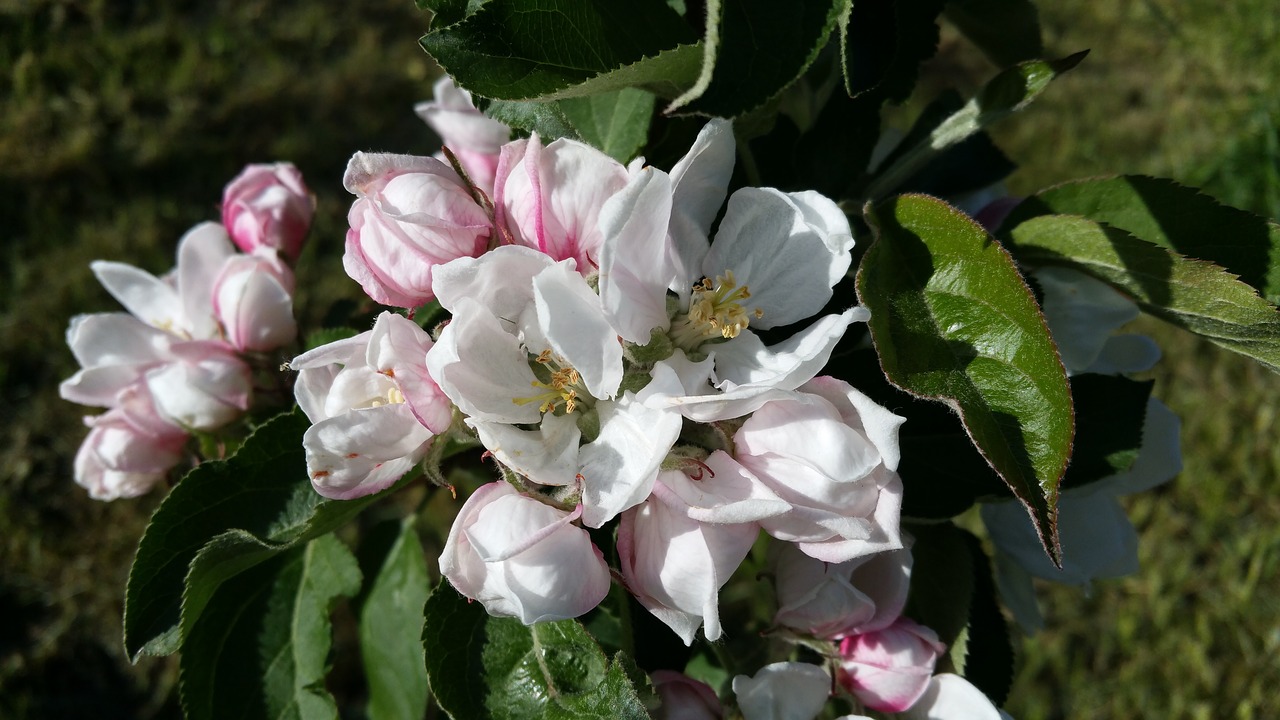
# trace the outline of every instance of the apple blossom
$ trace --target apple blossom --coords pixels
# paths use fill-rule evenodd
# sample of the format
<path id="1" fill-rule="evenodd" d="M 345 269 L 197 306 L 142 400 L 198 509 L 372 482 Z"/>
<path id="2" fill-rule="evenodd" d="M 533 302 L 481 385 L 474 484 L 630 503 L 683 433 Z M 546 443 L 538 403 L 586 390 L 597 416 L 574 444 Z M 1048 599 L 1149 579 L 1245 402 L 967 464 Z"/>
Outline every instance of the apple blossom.
<path id="1" fill-rule="evenodd" d="M 882 629 L 892 623 L 901 613 L 906 603 L 913 557 L 908 549 L 886 551 L 840 563 L 826 563 L 807 556 L 788 542 L 778 552 L 774 562 L 778 610 L 774 619 L 775 623 L 822 638 L 839 638 Z"/>
<path id="2" fill-rule="evenodd" d="M 652 383 L 638 394 L 622 390 L 623 350 L 599 308 L 599 299 L 575 269 L 574 260 L 555 261 L 540 252 L 520 246 L 504 246 L 475 259 L 463 258 L 441 267 L 434 287 L 442 305 L 454 315 L 427 356 L 427 367 L 445 394 L 458 406 L 490 452 L 505 465 L 536 484 L 566 488 L 581 497 L 584 523 L 595 528 L 648 497 L 662 462 L 681 429 L 679 414 L 647 405 L 647 397 L 658 388 L 670 390 L 676 380 Z"/>
<path id="3" fill-rule="evenodd" d="M 297 328 L 293 313 L 292 295 L 294 283 L 293 274 L 274 254 L 264 254 L 231 256 L 224 264 L 214 284 L 213 310 L 221 326 L 223 335 L 232 346 L 243 352 L 265 352 L 287 345 L 296 338 Z"/>
<path id="4" fill-rule="evenodd" d="M 378 492 L 406 474 L 425 454 L 433 437 L 450 427 L 451 407 L 425 369 L 425 357 L 432 344 L 429 336 L 412 321 L 390 312 L 381 313 L 371 331 L 316 348 L 290 361 L 290 367 L 300 372 L 294 389 L 298 403 L 313 424 L 303 436 L 308 473 L 317 492 L 331 498 L 348 499 Z"/>
<path id="5" fill-rule="evenodd" d="M 655 717 L 659 720 L 720 720 L 723 716 L 723 709 L 717 696 L 710 686 L 680 673 L 668 670 L 656 670 L 651 675 L 654 687 L 661 701 L 661 705 Z"/>
<path id="6" fill-rule="evenodd" d="M 573 524 L 581 515 L 581 505 L 572 512 L 564 512 L 518 492 L 505 482 L 494 482 L 477 489 L 458 512 L 439 560 L 441 573 L 462 595 L 481 602 L 490 615 L 519 618 L 525 624 L 576 617 L 597 606 L 608 593 L 611 578 L 601 552 L 591 541 L 586 532 Z"/>
<path id="7" fill-rule="evenodd" d="M 291 262 L 296 261 L 304 243 L 315 210 L 315 201 L 297 168 L 289 162 L 270 164 L 250 164 L 225 187 L 222 204 L 222 222 L 237 246 L 246 253 L 253 253 L 259 248 L 267 248 L 280 252 Z"/>
<path id="8" fill-rule="evenodd" d="M 235 420 L 250 407 L 253 387 L 250 369 L 229 346 L 217 341 L 190 341 L 175 343 L 169 347 L 172 360 L 147 372 L 145 380 L 159 412 L 182 427 L 195 431 L 209 431 L 217 429 Z"/>
<path id="9" fill-rule="evenodd" d="M 87 489 L 92 499 L 111 500 L 142 495 L 161 482 L 169 471 L 181 461 L 183 448 L 189 436 L 180 428 L 158 415 L 144 384 L 137 384 L 119 393 L 120 406 L 100 416 L 86 418 L 85 422 L 91 429 L 76 455 L 74 465 L 76 483 Z"/>
<path id="10" fill-rule="evenodd" d="M 713 242 L 707 243 L 711 224 L 724 198 L 733 160 L 733 136 L 729 122 L 715 120 L 705 126 L 689 152 L 668 175 L 654 168 L 641 169 L 600 210 L 600 228 L 603 235 L 599 287 L 606 314 L 623 340 L 646 345 L 655 331 L 665 334 L 690 361 L 711 358 L 704 377 L 691 377 L 685 389 L 666 400 L 691 419 L 706 421 L 734 418 L 755 410 L 777 390 L 792 390 L 817 374 L 849 324 L 868 317 L 860 307 L 825 317 L 779 345 L 768 347 L 748 328 L 770 329 L 815 316 L 832 296 L 832 289 L 850 267 L 853 239 L 846 216 L 831 200 L 815 192 L 786 193 L 770 188 L 742 188 L 731 196 Z M 676 313 L 668 311 L 667 291 L 676 292 Z"/>
<path id="11" fill-rule="evenodd" d="M 236 255 L 226 231 L 221 225 L 206 222 L 198 225 L 187 232 L 179 242 L 176 268 L 163 279 L 130 265 L 109 261 L 93 261 L 91 268 L 102 285 L 133 315 L 147 324 L 185 340 L 210 340 L 219 338 L 219 327 L 214 311 L 214 286 L 225 262 Z"/>
<path id="12" fill-rule="evenodd" d="M 473 183 L 488 195 L 492 196 L 500 149 L 510 136 L 512 130 L 506 125 L 483 114 L 474 106 L 470 93 L 456 85 L 451 77 L 444 75 L 433 86 L 433 100 L 417 104 L 413 109 L 440 137 L 443 143 L 455 156 Z"/>
<path id="13" fill-rule="evenodd" d="M 903 547 L 899 530 L 902 484 L 896 473 L 899 456 L 897 433 L 902 420 L 841 380 L 824 377 L 815 379 L 783 399 L 771 399 L 748 418 L 734 435 L 735 459 L 793 508 L 788 513 L 760 520 L 762 527 L 777 539 L 796 543 L 802 552 L 823 561 L 837 563 L 874 553 Z"/>
<path id="14" fill-rule="evenodd" d="M 386 154 L 356 153 L 350 160 L 344 178 L 344 186 L 357 197 L 348 214 L 349 224 L 343 261 L 347 274 L 359 283 L 371 298 L 382 304 L 409 308 L 419 306 L 435 298 L 431 288 L 433 268 L 456 258 L 481 255 L 489 243 L 493 220 L 475 201 L 454 170 L 434 158 Z"/>
<path id="15" fill-rule="evenodd" d="M 840 683 L 870 709 L 886 712 L 901 712 L 913 706 L 926 691 L 938 657 L 946 648 L 932 630 L 904 617 L 899 617 L 890 625 L 882 629 L 845 637 L 840 644 Z"/>
<path id="16" fill-rule="evenodd" d="M 148 371 L 169 361 L 172 357 L 170 349 L 178 338 L 144 323 L 136 317 L 125 313 L 97 313 L 72 317 L 66 334 L 67 342 L 81 369 L 59 386 L 60 396 L 67 400 L 96 407 L 113 407 L 117 405 L 119 393 L 143 380 Z"/>
<path id="17" fill-rule="evenodd" d="M 692 645 L 698 626 L 704 625 L 704 634 L 710 642 L 721 636 L 718 608 L 718 592 L 749 552 L 760 530 L 756 523 L 718 524 L 700 522 L 687 516 L 688 507 L 655 495 L 642 504 L 623 513 L 618 530 L 617 548 L 623 577 L 627 587 L 642 605 L 676 632 L 687 645 Z"/>
<path id="18" fill-rule="evenodd" d="M 603 236 L 598 222 L 605 202 L 627 184 L 628 175 L 626 167 L 597 149 L 574 140 L 558 139 L 544 146 L 536 133 L 532 137 L 511 142 L 502 147 L 495 177 L 494 198 L 497 222 L 511 233 L 511 242 L 538 250 L 556 260 L 574 259 L 578 271 L 584 275 L 594 273 L 599 265 Z"/>
<path id="19" fill-rule="evenodd" d="M 823 668 L 812 664 L 796 662 L 778 662 L 763 667 L 754 676 L 738 675 L 732 680 L 732 688 L 745 720 L 814 720 L 822 710 L 830 694 L 831 678 Z"/>

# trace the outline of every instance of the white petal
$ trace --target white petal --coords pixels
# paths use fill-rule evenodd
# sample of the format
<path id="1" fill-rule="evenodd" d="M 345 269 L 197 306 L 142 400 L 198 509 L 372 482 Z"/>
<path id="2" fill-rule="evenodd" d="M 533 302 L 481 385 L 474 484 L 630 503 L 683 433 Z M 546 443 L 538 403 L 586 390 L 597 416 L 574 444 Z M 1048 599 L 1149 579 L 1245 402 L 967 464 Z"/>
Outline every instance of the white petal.
<path id="1" fill-rule="evenodd" d="M 426 357 L 428 371 L 446 394 L 464 413 L 479 420 L 508 423 L 537 423 L 542 415 L 537 402 L 519 404 L 514 400 L 533 396 L 538 390 L 533 386 L 536 379 L 528 365 L 528 356 L 515 337 L 506 331 L 495 316 L 468 299 L 464 299 L 458 305 L 452 321 L 444 330 Z"/>
<path id="2" fill-rule="evenodd" d="M 1118 494 L 1128 494 L 1146 490 L 1168 481 L 1178 474 L 1182 468 L 1180 441 L 1181 419 L 1163 403 L 1155 398 L 1149 398 L 1144 422 L 1142 439 L 1138 457 L 1128 471 L 1099 482 L 1107 482 L 1109 491 Z"/>
<path id="3" fill-rule="evenodd" d="M 522 311 L 533 302 L 532 278 L 555 262 L 552 258 L 534 249 L 522 246 L 501 246 L 477 258 L 463 257 L 435 267 L 432 278 L 432 289 L 442 306 L 453 311 L 463 298 L 468 298 L 489 309 L 491 313 L 513 326 Z"/>
<path id="4" fill-rule="evenodd" d="M 809 223 L 805 212 L 792 197 L 771 188 L 742 188 L 732 195 L 710 251 L 702 262 L 702 274 L 713 278 L 731 269 L 739 285 L 748 286 L 751 292 L 750 307 L 762 309 L 764 317 L 752 320 L 752 325 L 764 329 L 790 324 L 818 313 L 832 296 L 832 287 L 850 266 L 852 239 L 846 224 L 839 238 L 833 237 L 826 227 L 817 227 Z M 809 210 L 825 222 L 827 211 Z M 807 200 L 818 198 L 830 202 L 816 193 Z"/>
<path id="5" fill-rule="evenodd" d="M 320 367 L 336 363 L 344 365 L 363 360 L 372 331 L 366 331 L 352 337 L 339 340 L 319 346 L 296 357 L 289 362 L 290 369 L 301 370 Z"/>
<path id="6" fill-rule="evenodd" d="M 683 292 L 700 277 L 702 260 L 708 251 L 710 228 L 724 201 L 734 164 L 736 149 L 731 122 L 714 118 L 704 126 L 689 151 L 671 170 L 673 205 L 669 232 L 672 238 L 668 260 Z"/>
<path id="7" fill-rule="evenodd" d="M 1140 311 L 1134 303 L 1106 284 L 1082 273 L 1064 268 L 1048 267 L 1036 270 L 1033 275 L 1044 294 L 1043 312 L 1068 373 L 1073 374 L 1083 372 L 1097 360 L 1111 334 L 1120 327 L 1136 318 Z"/>
<path id="8" fill-rule="evenodd" d="M 218 223 L 206 222 L 198 225 L 187 232 L 179 242 L 177 257 L 177 289 L 185 319 L 185 329 L 196 339 L 211 339 L 218 335 L 217 323 L 213 309 L 213 289 L 225 261 L 237 255 L 225 228 Z"/>
<path id="9" fill-rule="evenodd" d="M 306 453 L 308 471 L 316 491 L 325 497 L 347 499 L 375 493 L 391 485 L 421 459 L 432 436 L 431 432 L 421 425 L 404 404 L 397 404 L 350 411 L 311 426 L 304 434 L 303 443 Z"/>
<path id="10" fill-rule="evenodd" d="M 681 416 L 668 410 L 651 408 L 628 394 L 616 402 L 601 402 L 597 405 L 600 421 L 600 434 L 594 441 L 582 447 L 580 453 L 584 508 L 583 521 L 588 527 L 598 528 L 624 510 L 640 503 L 650 494 L 660 466 L 679 434 L 682 424 Z"/>
<path id="11" fill-rule="evenodd" d="M 752 677 L 740 675 L 733 678 L 732 687 L 745 720 L 813 720 L 823 709 L 831 690 L 831 678 L 822 668 L 811 664 L 795 662 L 781 662 L 765 666 Z"/>
<path id="12" fill-rule="evenodd" d="M 579 468 L 579 444 L 581 435 L 573 415 L 560 416 L 548 413 L 544 417 L 537 430 L 522 430 L 509 424 L 482 422 L 471 419 L 467 422 L 476 430 L 484 447 L 506 466 L 541 485 L 565 486 L 574 484 Z"/>
<path id="13" fill-rule="evenodd" d="M 176 331 L 185 329 L 183 310 L 177 290 L 158 278 L 136 267 L 122 263 L 106 261 L 93 261 L 90 266 L 100 283 L 132 314 L 150 326 Z"/>
<path id="14" fill-rule="evenodd" d="M 630 180 L 624 189 L 609 199 L 600 212 L 600 229 L 603 236 L 599 282 L 600 298 L 606 315 L 621 337 L 637 344 L 649 343 L 651 329 L 669 327 L 666 309 L 666 290 L 676 276 L 667 259 L 667 228 L 671 214 L 672 192 L 670 177 L 654 168 L 646 168 Z"/>
<path id="15" fill-rule="evenodd" d="M 1154 340 L 1144 335 L 1132 334 L 1118 334 L 1107 338 L 1098 357 L 1085 371 L 1090 373 L 1117 374 L 1142 372 L 1151 369 L 1161 357 L 1161 350 Z"/>
<path id="16" fill-rule="evenodd" d="M 990 700 L 978 689 L 962 677 L 947 672 L 932 677 L 924 695 L 909 709 L 902 714 L 903 720 L 1000 720 L 1001 713 Z"/>
<path id="17" fill-rule="evenodd" d="M 707 458 L 700 477 L 695 480 L 680 470 L 660 472 L 653 491 L 655 497 L 692 519 L 705 523 L 731 524 L 752 522 L 782 514 L 790 509 L 790 505 L 779 498 L 758 479 L 722 450 L 717 450 Z"/>
<path id="18" fill-rule="evenodd" d="M 814 377 L 825 365 L 835 347 L 850 324 L 866 320 L 870 314 L 864 307 L 853 307 L 838 315 L 828 315 L 784 341 L 766 348 L 754 333 L 744 333 L 730 341 L 715 347 L 716 359 L 716 381 L 720 387 L 752 385 L 762 385 L 788 390 L 795 389 Z"/>
<path id="19" fill-rule="evenodd" d="M 539 326 L 552 350 L 577 370 L 591 395 L 598 399 L 610 399 L 615 396 L 623 376 L 623 351 L 615 331 L 606 319 L 599 298 L 582 277 L 565 262 L 545 269 L 533 281 L 535 306 Z"/>

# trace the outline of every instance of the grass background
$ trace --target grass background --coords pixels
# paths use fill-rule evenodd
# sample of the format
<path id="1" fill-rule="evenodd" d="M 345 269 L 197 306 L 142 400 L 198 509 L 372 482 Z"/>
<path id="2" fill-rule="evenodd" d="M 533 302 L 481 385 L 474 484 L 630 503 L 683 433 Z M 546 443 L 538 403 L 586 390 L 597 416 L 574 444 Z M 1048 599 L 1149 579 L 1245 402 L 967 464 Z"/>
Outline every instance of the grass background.
<path id="1" fill-rule="evenodd" d="M 108 504 L 93 502 L 70 479 L 83 409 L 57 399 L 56 384 L 76 370 L 62 337 L 71 314 L 115 308 L 87 271 L 90 258 L 121 259 L 158 272 L 171 266 L 175 241 L 186 228 L 216 215 L 222 185 L 246 163 L 289 158 L 301 168 L 320 203 L 313 240 L 302 262 L 301 322 L 313 327 L 331 298 L 356 295 L 338 262 L 349 200 L 339 181 L 348 156 L 357 149 L 426 154 L 434 141 L 409 107 L 430 93 L 431 63 L 413 42 L 427 24 L 409 0 L 369 0 L 361 3 L 231 0 L 110 3 L 105 0 L 0 0 L 0 224 L 4 274 L 0 300 L 0 717 L 172 717 L 177 715 L 174 658 L 126 662 L 120 646 L 121 599 L 133 548 L 161 494 Z M 1016 718 L 1280 718 L 1280 448 L 1275 424 L 1280 378 L 1153 321 L 1142 323 L 1165 347 L 1155 393 L 1182 415 L 1185 470 L 1173 483 L 1127 502 L 1142 538 L 1140 575 L 1096 584 L 1090 593 L 1046 585 L 1040 589 L 1051 629 L 1024 643 L 1010 711 Z M 1280 217 L 1280 19 L 1271 0 L 1094 0 L 1040 4 L 1047 46 L 1054 55 L 1091 47 L 1092 55 L 1027 111 L 996 129 L 997 142 L 1023 167 L 1009 184 L 1016 193 L 1092 173 L 1137 172 L 1173 177 L 1252 211 Z M 925 71 L 929 80 L 971 90 L 994 70 L 953 35 L 946 33 L 938 59 Z"/>

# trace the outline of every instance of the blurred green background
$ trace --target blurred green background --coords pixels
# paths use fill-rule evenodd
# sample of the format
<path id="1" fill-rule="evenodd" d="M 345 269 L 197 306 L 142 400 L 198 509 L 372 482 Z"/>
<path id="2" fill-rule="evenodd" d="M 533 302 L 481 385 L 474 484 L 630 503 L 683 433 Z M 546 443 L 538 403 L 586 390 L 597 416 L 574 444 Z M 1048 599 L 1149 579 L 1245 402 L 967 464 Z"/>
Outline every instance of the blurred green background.
<path id="1" fill-rule="evenodd" d="M 312 243 L 300 266 L 302 324 L 312 327 L 332 300 L 359 295 L 339 264 L 349 198 L 340 185 L 346 159 L 357 149 L 427 154 L 435 141 L 410 108 L 429 95 L 434 66 L 414 43 L 427 24 L 410 0 L 360 2 L 0 0 L 0 218 L 5 274 L 0 299 L 0 717 L 176 717 L 174 657 L 129 664 L 120 649 L 122 594 L 133 549 L 162 493 L 108 504 L 92 501 L 72 481 L 72 458 L 83 436 L 82 409 L 57 399 L 56 384 L 76 371 L 63 337 L 71 314 L 116 309 L 86 267 L 91 258 L 116 258 L 160 273 L 171 266 L 176 241 L 187 227 L 216 216 L 222 186 L 246 163 L 288 159 L 300 166 L 319 202 Z M 1008 710 L 1017 718 L 1280 718 L 1280 436 L 1275 427 L 1280 377 L 1151 321 L 1142 324 L 1166 349 L 1154 392 L 1182 416 L 1185 470 L 1173 483 L 1127 502 L 1142 537 L 1140 575 L 1096 584 L 1090 593 L 1046 585 L 1041 588 L 1050 630 L 1021 643 L 1020 668 Z M 1280 217 L 1280 18 L 1273 0 L 1097 0 L 1041 5 L 1046 44 L 1054 55 L 1091 47 L 1086 63 L 1058 82 L 1032 108 L 996 129 L 997 141 L 1022 167 L 1009 186 L 1022 193 L 1065 179 L 1112 172 L 1148 172 L 1200 186 L 1227 203 Z M 995 70 L 949 30 L 920 92 L 948 84 L 969 92 Z"/>

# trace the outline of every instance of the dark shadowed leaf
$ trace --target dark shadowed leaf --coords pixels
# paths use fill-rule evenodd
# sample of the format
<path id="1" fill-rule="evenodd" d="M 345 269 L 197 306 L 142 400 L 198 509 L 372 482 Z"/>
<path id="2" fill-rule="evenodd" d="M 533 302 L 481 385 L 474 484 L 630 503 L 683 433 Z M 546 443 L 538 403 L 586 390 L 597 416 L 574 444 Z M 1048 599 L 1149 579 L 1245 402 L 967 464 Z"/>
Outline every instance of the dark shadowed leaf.
<path id="1" fill-rule="evenodd" d="M 858 297 L 872 312 L 868 325 L 885 374 L 894 385 L 912 394 L 944 402 L 958 412 L 974 444 L 1031 513 L 1047 551 L 1056 561 L 1060 553 L 1055 525 L 1058 490 L 1072 447 L 1074 416 L 1066 374 L 1035 299 L 1007 252 L 970 218 L 935 198 L 910 194 L 887 201 L 866 213 L 877 237 L 860 264 L 857 283 Z"/>
<path id="2" fill-rule="evenodd" d="M 1005 67 L 1020 62 L 1042 57 L 1044 53 L 1036 6 L 1029 0 L 948 0 L 945 12 L 947 18 L 998 66 Z"/>
<path id="3" fill-rule="evenodd" d="M 1015 225 L 1006 221 L 1003 232 L 1011 238 L 1020 261 L 1035 265 L 1058 265 L 1078 269 L 1108 283 L 1131 296 L 1142 309 L 1173 324 L 1203 336 L 1218 345 L 1256 360 L 1275 372 L 1280 372 L 1280 310 L 1259 296 L 1255 289 L 1224 269 L 1208 261 L 1189 258 L 1171 250 L 1140 239 L 1119 229 L 1079 216 L 1051 215 L 1035 217 Z"/>
<path id="4" fill-rule="evenodd" d="M 871 99 L 877 106 L 885 101 L 900 102 L 910 95 L 917 79 L 919 64 L 935 55 L 940 34 L 936 22 L 945 0 L 884 0 L 879 2 L 854 2 L 852 12 L 841 30 L 842 63 L 844 70 L 846 91 L 850 96 Z"/>
<path id="5" fill-rule="evenodd" d="M 1079 215 L 1121 229 L 1138 238 L 1176 251 L 1183 255 L 1212 262 L 1235 274 L 1274 304 L 1280 301 L 1280 224 L 1223 204 L 1193 188 L 1182 186 L 1171 180 L 1141 176 L 1117 176 L 1075 181 L 1044 190 L 1021 203 L 1005 221 L 1009 228 L 1033 216 L 1049 214 Z"/>
<path id="6" fill-rule="evenodd" d="M 227 718 L 297 720 L 338 717 L 338 708 L 324 685 L 332 633 L 329 612 L 338 597 L 352 595 L 360 589 L 360 574 L 354 558 L 344 545 L 332 535 L 324 535 L 241 574 L 220 587 L 183 645 L 181 668 L 181 696 L 185 716 L 194 720 Z"/>
<path id="7" fill-rule="evenodd" d="M 333 531 L 379 498 L 398 489 L 403 482 L 379 494 L 348 501 L 325 500 L 315 492 L 308 478 L 301 439 L 310 422 L 297 408 L 260 426 L 229 460 L 204 462 L 187 474 L 155 511 L 136 553 L 125 593 L 125 649 L 134 660 L 140 654 L 169 654 L 181 645 L 182 631 L 191 628 L 220 582 L 287 548 Z"/>
<path id="8" fill-rule="evenodd" d="M 926 135 L 912 145 L 903 145 L 901 154 L 892 162 L 884 164 L 865 194 L 876 201 L 895 191 L 943 152 L 959 144 L 992 124 L 1025 107 L 1043 92 L 1053 79 L 1075 67 L 1087 55 L 1085 51 L 1058 60 L 1050 61 L 1038 60 L 1021 63 L 1000 73 L 985 85 L 983 89 L 960 109 L 945 118 Z"/>
<path id="9" fill-rule="evenodd" d="M 505 100 L 551 99 L 570 96 L 564 92 L 593 79 L 658 56 L 668 50 L 698 42 L 693 29 L 662 0 L 633 0 L 623 3 L 589 0 L 490 0 L 460 22 L 433 29 L 420 39 L 421 46 L 466 89 L 483 97 Z M 668 82 L 673 66 L 661 65 L 629 77 L 628 84 L 643 85 L 648 80 Z"/>
<path id="10" fill-rule="evenodd" d="M 695 85 L 671 104 L 665 111 L 735 117 L 760 107 L 791 85 L 813 62 L 842 18 L 849 13 L 849 0 L 807 0 L 803 2 L 781 3 L 770 0 L 710 0 L 707 4 L 706 34 L 702 43 L 703 57 L 701 70 Z"/>

